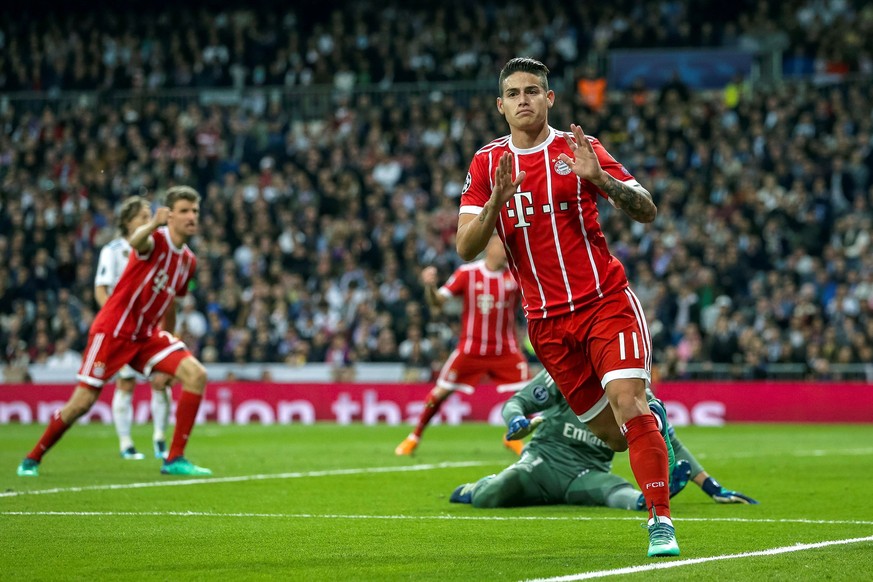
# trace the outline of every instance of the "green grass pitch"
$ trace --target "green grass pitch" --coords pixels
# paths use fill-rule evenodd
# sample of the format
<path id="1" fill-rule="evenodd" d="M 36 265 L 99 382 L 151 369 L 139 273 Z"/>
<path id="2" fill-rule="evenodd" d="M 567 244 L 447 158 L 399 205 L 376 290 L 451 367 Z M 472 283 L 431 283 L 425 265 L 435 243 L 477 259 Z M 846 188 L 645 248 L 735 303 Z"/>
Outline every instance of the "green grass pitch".
<path id="1" fill-rule="evenodd" d="M 415 458 L 396 458 L 392 451 L 409 427 L 318 424 L 313 426 L 197 426 L 187 450 L 192 461 L 214 469 L 214 478 L 190 480 L 160 476 L 158 460 L 124 461 L 117 456 L 112 426 L 76 426 L 44 460 L 38 479 L 17 478 L 14 468 L 45 428 L 41 426 L 0 425 L 0 580 L 208 580 L 524 580 L 554 577 L 665 580 L 873 580 L 873 425 L 732 425 L 720 428 L 681 427 L 678 435 L 721 483 L 759 499 L 760 506 L 717 505 L 692 484 L 672 502 L 682 556 L 655 560 L 644 557 L 647 543 L 643 514 L 610 509 L 559 506 L 486 511 L 447 502 L 452 488 L 508 466 L 515 457 L 500 444 L 501 428 L 479 424 L 429 427 Z M 150 426 L 136 426 L 134 436 L 142 449 L 150 443 Z M 616 472 L 630 477 L 626 454 L 616 459 Z"/>

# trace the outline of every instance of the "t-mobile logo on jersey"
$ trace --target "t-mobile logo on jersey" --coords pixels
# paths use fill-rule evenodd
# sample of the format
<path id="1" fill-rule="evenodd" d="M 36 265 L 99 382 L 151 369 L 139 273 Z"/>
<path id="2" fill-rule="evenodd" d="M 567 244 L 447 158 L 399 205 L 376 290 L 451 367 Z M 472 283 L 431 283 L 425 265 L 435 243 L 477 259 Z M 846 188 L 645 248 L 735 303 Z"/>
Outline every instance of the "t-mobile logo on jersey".
<path id="1" fill-rule="evenodd" d="M 512 200 L 506 202 L 508 218 L 519 218 L 514 227 L 526 228 L 531 225 L 524 217 L 532 215 L 535 211 L 532 205 L 532 192 L 516 192 L 513 196 Z"/>
<path id="2" fill-rule="evenodd" d="M 511 200 L 506 202 L 507 214 L 508 218 L 517 218 L 517 222 L 513 225 L 517 228 L 526 228 L 531 224 L 525 217 L 533 215 L 536 211 L 532 198 L 532 192 L 516 192 Z M 552 204 L 542 204 L 541 211 L 545 214 L 551 214 L 553 210 Z M 568 210 L 571 205 L 567 202 L 559 202 L 558 209 L 562 211 Z"/>
<path id="3" fill-rule="evenodd" d="M 477 306 L 479 310 L 482 314 L 487 314 L 494 308 L 495 304 L 495 300 L 493 295 L 489 294 L 482 294 L 477 296 Z"/>

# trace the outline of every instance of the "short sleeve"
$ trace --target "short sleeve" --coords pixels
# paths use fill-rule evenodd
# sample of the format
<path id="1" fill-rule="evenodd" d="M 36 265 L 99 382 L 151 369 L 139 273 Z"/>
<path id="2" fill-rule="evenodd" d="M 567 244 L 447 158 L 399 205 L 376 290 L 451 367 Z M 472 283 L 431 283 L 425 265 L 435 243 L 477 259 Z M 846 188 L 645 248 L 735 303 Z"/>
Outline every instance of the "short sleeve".
<path id="1" fill-rule="evenodd" d="M 607 172 L 609 175 L 618 180 L 624 182 L 631 180 L 635 180 L 634 176 L 621 164 L 613 158 L 597 139 L 591 138 L 591 144 L 603 170 Z"/>
<path id="2" fill-rule="evenodd" d="M 459 270 L 454 272 L 442 287 L 438 290 L 441 294 L 451 296 L 458 296 L 463 295 L 469 276 L 469 270 Z"/>
<path id="3" fill-rule="evenodd" d="M 490 198 L 492 187 L 492 174 L 489 163 L 493 152 L 476 155 L 471 162 L 461 195 L 459 214 L 479 214 L 484 206 Z"/>
<path id="4" fill-rule="evenodd" d="M 168 248 L 168 244 L 163 234 L 159 229 L 151 233 L 150 237 L 153 242 L 152 248 L 149 252 L 142 254 L 134 249 L 133 255 L 137 259 L 143 261 L 154 255 L 156 251 L 160 251 L 162 249 Z"/>

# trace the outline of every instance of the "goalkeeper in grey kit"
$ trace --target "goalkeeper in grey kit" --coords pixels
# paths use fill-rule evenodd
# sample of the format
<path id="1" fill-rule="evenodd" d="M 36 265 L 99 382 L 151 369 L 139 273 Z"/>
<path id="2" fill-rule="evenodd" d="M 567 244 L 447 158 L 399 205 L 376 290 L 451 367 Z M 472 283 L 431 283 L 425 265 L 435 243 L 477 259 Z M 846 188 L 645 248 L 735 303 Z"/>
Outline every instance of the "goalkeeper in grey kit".
<path id="1" fill-rule="evenodd" d="M 640 491 L 625 479 L 611 472 L 614 452 L 588 429 L 573 412 L 545 369 L 503 405 L 502 414 L 508 427 L 507 440 L 521 439 L 539 426 L 517 462 L 497 474 L 457 487 L 449 500 L 458 503 L 471 503 L 474 507 L 487 508 L 561 504 L 610 507 L 631 510 L 646 510 L 645 501 Z M 669 483 L 671 497 L 681 491 L 691 479 L 718 503 L 756 503 L 755 500 L 738 492 L 725 489 L 706 473 L 701 465 L 676 437 L 671 426 L 669 432 L 677 463 Z M 526 417 L 541 411 L 541 416 L 531 420 Z M 646 392 L 650 401 L 655 399 L 651 392 Z"/>

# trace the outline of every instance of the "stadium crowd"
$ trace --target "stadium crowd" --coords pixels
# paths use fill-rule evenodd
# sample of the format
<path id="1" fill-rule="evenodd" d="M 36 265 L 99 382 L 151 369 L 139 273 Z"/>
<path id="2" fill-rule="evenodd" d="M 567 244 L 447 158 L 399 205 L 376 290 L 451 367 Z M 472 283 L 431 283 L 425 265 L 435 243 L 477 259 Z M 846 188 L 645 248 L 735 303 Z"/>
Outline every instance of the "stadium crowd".
<path id="1" fill-rule="evenodd" d="M 541 1 L 531 6 L 511 1 L 501 5 L 459 2 L 341 1 L 323 0 L 316 11 L 302 4 L 297 10 L 265 2 L 243 9 L 208 10 L 196 2 L 156 9 L 161 3 L 115 11 L 76 10 L 68 5 L 64 11 L 47 13 L 22 7 L 2 15 L 0 38 L 0 91 L 34 91 L 145 89 L 197 87 L 334 84 L 343 88 L 372 83 L 390 87 L 393 83 L 492 78 L 506 60 L 517 54 L 534 54 L 551 67 L 553 78 L 569 74 L 588 52 L 620 48 L 741 47 L 753 50 L 777 46 L 786 51 L 786 70 L 798 72 L 826 69 L 832 73 L 873 70 L 873 6 L 860 0 L 813 0 L 710 2 L 699 0 L 618 0 L 608 3 Z"/>
<path id="2" fill-rule="evenodd" d="M 0 110 L 0 340 L 7 381 L 25 374 L 27 363 L 75 363 L 94 315 L 94 268 L 99 248 L 115 236 L 115 209 L 127 195 L 153 196 L 173 184 L 190 184 L 203 194 L 201 233 L 192 244 L 200 260 L 196 283 L 178 316 L 178 331 L 202 362 L 328 362 L 347 372 L 358 362 L 405 361 L 414 375 L 439 369 L 458 333 L 454 318 L 427 312 L 418 281 L 421 267 L 435 264 L 445 278 L 461 261 L 453 249 L 459 196 L 471 157 L 486 137 L 506 133 L 489 92 L 466 95 L 353 92 L 368 83 L 383 89 L 408 81 L 495 79 L 501 63 L 519 51 L 539 57 L 561 76 L 579 75 L 574 65 L 583 50 L 664 45 L 722 46 L 747 41 L 785 15 L 790 54 L 844 63 L 846 69 L 868 75 L 873 9 L 835 2 L 750 3 L 697 10 L 694 3 L 660 2 L 630 27 L 621 1 L 605 7 L 540 3 L 520 20 L 518 7 L 461 9 L 450 3 L 432 13 L 389 4 L 376 18 L 363 2 L 320 22 L 308 22 L 290 12 L 270 17 L 253 13 L 163 12 L 149 17 L 76 14 L 10 24 L 0 39 L 0 91 L 143 88 L 140 98 L 33 110 L 10 101 Z M 801 84 L 765 89 L 700 93 L 680 82 L 616 94 L 600 109 L 587 106 L 580 95 L 560 100 L 551 115 L 558 130 L 576 122 L 603 142 L 653 194 L 660 212 L 654 225 L 639 226 L 603 204 L 601 224 L 647 312 L 661 377 L 683 377 L 692 363 L 734 364 L 737 374 L 764 378 L 769 364 L 802 364 L 810 377 L 831 377 L 831 364 L 873 363 L 873 257 L 870 252 L 873 196 L 873 85 L 867 83 Z M 330 118 L 302 121 L 293 117 L 293 103 L 205 105 L 150 98 L 147 89 L 225 85 L 309 85 L 331 84 L 338 91 Z M 661 26 L 684 20 L 695 26 Z"/>

